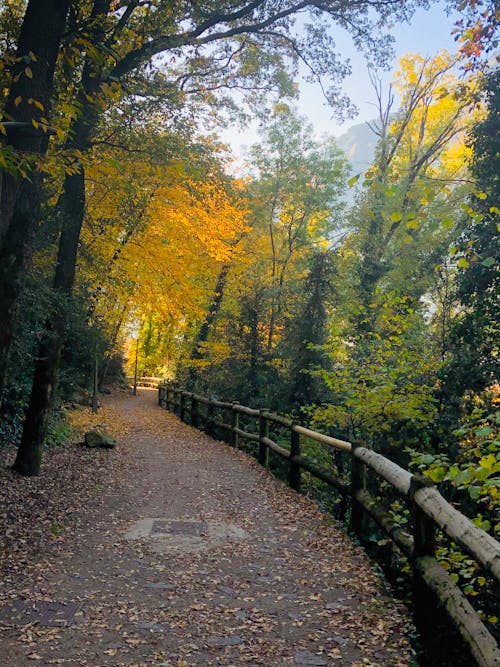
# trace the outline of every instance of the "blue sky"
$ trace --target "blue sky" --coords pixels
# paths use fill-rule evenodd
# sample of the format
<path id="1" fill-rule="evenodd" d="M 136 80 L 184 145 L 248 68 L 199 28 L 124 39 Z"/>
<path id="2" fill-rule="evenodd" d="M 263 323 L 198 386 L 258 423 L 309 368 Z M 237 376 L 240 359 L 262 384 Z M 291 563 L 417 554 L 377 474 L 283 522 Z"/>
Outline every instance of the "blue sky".
<path id="1" fill-rule="evenodd" d="M 340 35 L 335 39 L 340 52 L 351 60 L 352 74 L 344 83 L 343 88 L 360 111 L 357 117 L 342 124 L 333 119 L 332 111 L 327 105 L 318 86 L 301 82 L 300 87 L 300 97 L 296 104 L 300 113 L 312 123 L 318 136 L 325 133 L 340 136 L 352 125 L 372 119 L 377 114 L 373 105 L 375 100 L 364 58 L 358 53 L 348 38 Z M 456 18 L 446 15 L 444 2 L 434 4 L 428 12 L 421 9 L 416 12 L 411 24 L 400 24 L 391 31 L 396 40 L 394 47 L 395 56 L 389 70 L 378 73 L 380 79 L 388 86 L 400 57 L 408 53 L 419 53 L 425 56 L 433 56 L 444 48 L 455 52 L 456 45 L 451 34 Z M 245 152 L 245 148 L 258 140 L 257 128 L 254 124 L 246 131 L 236 128 L 225 131 L 222 136 L 223 140 L 229 143 L 238 159 Z"/>
<path id="2" fill-rule="evenodd" d="M 365 61 L 348 40 L 342 41 L 339 38 L 338 43 L 342 50 L 351 60 L 353 73 L 344 83 L 343 88 L 359 109 L 359 116 L 340 125 L 332 118 L 332 114 L 322 100 L 318 89 L 315 93 L 313 86 L 305 84 L 301 85 L 302 93 L 298 106 L 302 114 L 308 117 L 318 132 L 328 132 L 337 136 L 353 125 L 373 118 L 375 112 L 374 97 Z M 414 54 L 419 53 L 424 56 L 433 56 L 444 48 L 454 52 L 457 48 L 453 36 L 451 35 L 456 17 L 446 15 L 443 3 L 439 3 L 427 11 L 421 9 L 416 12 L 411 24 L 400 24 L 391 31 L 396 40 L 394 47 L 396 54 L 389 71 L 379 71 L 379 78 L 388 85 L 392 77 L 392 72 L 397 69 L 399 57 L 409 53 Z"/>

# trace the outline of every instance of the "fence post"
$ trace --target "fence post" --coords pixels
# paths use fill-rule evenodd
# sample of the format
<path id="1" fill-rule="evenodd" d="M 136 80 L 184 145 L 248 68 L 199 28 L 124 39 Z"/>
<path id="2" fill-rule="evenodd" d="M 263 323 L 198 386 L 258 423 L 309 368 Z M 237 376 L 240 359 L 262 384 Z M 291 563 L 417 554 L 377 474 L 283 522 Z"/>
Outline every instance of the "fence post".
<path id="1" fill-rule="evenodd" d="M 237 450 L 239 446 L 239 435 L 236 431 L 236 429 L 239 429 L 239 413 L 236 409 L 237 402 L 233 402 L 231 409 L 231 432 L 232 434 L 231 443 Z"/>
<path id="2" fill-rule="evenodd" d="M 185 391 L 181 389 L 180 396 L 180 401 L 179 414 L 180 420 L 184 422 L 185 420 L 185 408 L 186 398 Z"/>
<path id="3" fill-rule="evenodd" d="M 291 428 L 290 450 L 289 469 L 289 484 L 291 488 L 300 493 L 301 483 L 301 469 L 299 464 L 293 460 L 295 456 L 300 456 L 300 434 L 294 430 L 295 422 L 293 422 Z"/>
<path id="4" fill-rule="evenodd" d="M 207 406 L 207 420 L 205 430 L 206 434 L 212 437 L 214 436 L 215 422 L 215 407 L 210 398 L 210 401 Z"/>
<path id="5" fill-rule="evenodd" d="M 353 442 L 351 452 L 351 527 L 353 531 L 359 534 L 364 533 L 365 515 L 362 507 L 355 497 L 357 491 L 366 489 L 366 470 L 363 462 L 358 459 L 355 455 L 355 449 L 363 445 L 360 443 Z"/>
<path id="6" fill-rule="evenodd" d="M 198 428 L 199 426 L 199 407 L 198 400 L 193 393 L 191 396 L 191 426 Z"/>
<path id="7" fill-rule="evenodd" d="M 180 397 L 181 391 L 178 384 L 176 383 L 174 387 L 173 394 L 173 412 L 179 414 L 180 414 Z"/>
<path id="8" fill-rule="evenodd" d="M 420 475 L 412 475 L 410 483 L 410 487 L 409 496 L 412 507 L 414 527 L 413 525 L 414 535 L 414 557 L 425 556 L 429 555 L 433 557 L 435 550 L 435 528 L 432 519 L 415 503 L 414 498 L 416 492 L 420 489 L 435 486 L 430 478 Z"/>
<path id="9" fill-rule="evenodd" d="M 166 389 L 165 406 L 166 410 L 170 411 L 170 384 L 168 383 L 167 382 Z"/>
<path id="10" fill-rule="evenodd" d="M 162 402 L 163 404 L 163 397 L 164 387 L 163 385 L 159 385 L 158 390 L 158 405 L 161 407 L 163 407 Z"/>
<path id="11" fill-rule="evenodd" d="M 265 408 L 259 409 L 259 463 L 267 468 L 269 464 L 269 449 L 263 441 L 263 437 L 268 437 L 269 433 L 269 426 L 268 419 L 264 416 Z"/>
<path id="12" fill-rule="evenodd" d="M 436 633 L 436 625 L 440 622 L 439 606 L 434 595 L 420 575 L 416 567 L 413 567 L 413 610 L 414 620 L 421 633 L 424 640 L 423 659 L 425 660 L 427 656 L 439 651 L 439 633 Z M 434 523 L 416 503 L 414 497 L 417 491 L 422 488 L 434 486 L 433 480 L 421 475 L 412 475 L 410 483 L 409 497 L 413 518 L 413 532 L 414 544 L 413 559 L 426 556 L 434 556 L 436 547 Z"/>

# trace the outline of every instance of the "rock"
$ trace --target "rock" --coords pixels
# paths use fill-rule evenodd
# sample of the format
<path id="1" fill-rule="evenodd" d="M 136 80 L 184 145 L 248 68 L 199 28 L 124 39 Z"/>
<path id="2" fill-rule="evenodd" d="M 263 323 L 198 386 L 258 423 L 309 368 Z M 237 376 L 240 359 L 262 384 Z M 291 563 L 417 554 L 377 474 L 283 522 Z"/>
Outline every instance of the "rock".
<path id="1" fill-rule="evenodd" d="M 111 449 L 116 446 L 116 440 L 104 431 L 102 430 L 95 429 L 86 433 L 85 434 L 84 444 L 90 448 L 102 448 Z"/>

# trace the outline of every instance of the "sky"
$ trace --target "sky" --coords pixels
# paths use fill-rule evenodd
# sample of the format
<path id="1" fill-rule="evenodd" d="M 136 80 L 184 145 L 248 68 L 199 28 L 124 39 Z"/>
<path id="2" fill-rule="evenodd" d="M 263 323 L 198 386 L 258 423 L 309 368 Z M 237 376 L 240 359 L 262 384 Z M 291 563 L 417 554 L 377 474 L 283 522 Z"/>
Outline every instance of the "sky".
<path id="1" fill-rule="evenodd" d="M 300 96 L 295 105 L 300 113 L 310 121 L 318 135 L 327 134 L 341 136 L 350 126 L 373 119 L 376 114 L 374 95 L 368 75 L 367 67 L 363 56 L 358 53 L 347 37 L 338 36 L 336 40 L 339 51 L 351 60 L 352 74 L 344 83 L 343 88 L 359 110 L 359 114 L 353 119 L 340 124 L 332 117 L 332 110 L 327 106 L 318 85 L 300 82 Z M 379 71 L 378 76 L 387 87 L 392 77 L 392 72 L 397 69 L 399 58 L 408 53 L 419 53 L 424 56 L 433 56 L 444 48 L 454 52 L 457 47 L 451 34 L 456 19 L 452 16 L 446 16 L 444 3 L 436 3 L 427 11 L 419 9 L 415 14 L 411 24 L 400 24 L 391 31 L 396 40 L 394 45 L 395 55 L 388 71 Z M 245 131 L 235 127 L 222 132 L 222 139 L 230 145 L 239 163 L 247 147 L 258 140 L 257 124 L 253 124 Z"/>

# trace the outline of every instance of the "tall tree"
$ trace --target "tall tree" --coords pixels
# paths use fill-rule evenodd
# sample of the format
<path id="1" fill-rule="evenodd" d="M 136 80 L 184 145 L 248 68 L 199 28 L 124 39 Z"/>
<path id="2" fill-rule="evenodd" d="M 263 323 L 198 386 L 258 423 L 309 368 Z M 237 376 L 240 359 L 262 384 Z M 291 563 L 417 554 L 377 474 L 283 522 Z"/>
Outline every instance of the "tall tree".
<path id="1" fill-rule="evenodd" d="M 0 130 L 3 136 L 1 150 L 3 167 L 0 171 L 0 320 L 2 324 L 0 331 L 0 407 L 1 404 L 19 297 L 24 276 L 30 265 L 34 237 L 39 218 L 39 209 L 42 196 L 42 178 L 38 161 L 47 151 L 50 128 L 51 110 L 55 68 L 69 7 L 69 0 L 29 0 L 18 39 L 17 49 L 10 66 L 10 85 Z"/>
<path id="2" fill-rule="evenodd" d="M 328 361 L 324 346 L 327 342 L 328 328 L 329 303 L 332 289 L 332 276 L 333 270 L 332 251 L 324 251 L 316 254 L 313 258 L 309 272 L 304 282 L 302 299 L 303 304 L 288 326 L 288 334 L 286 343 L 289 369 L 286 404 L 292 409 L 299 410 L 309 405 L 315 405 L 323 402 L 325 393 L 317 370 L 328 368 Z"/>
<path id="3" fill-rule="evenodd" d="M 400 445 L 402 436 L 415 437 L 416 432 L 431 438 L 435 419 L 435 388 L 439 363 L 431 338 L 431 329 L 426 323 L 434 306 L 429 293 L 436 279 L 435 271 L 463 224 L 462 207 L 470 191 L 467 167 L 466 131 L 472 121 L 470 90 L 474 90 L 474 81 L 459 78 L 454 71 L 455 59 L 444 52 L 432 60 L 409 56 L 402 60 L 397 82 L 401 96 L 401 108 L 393 113 L 391 106 L 380 105 L 380 119 L 374 127 L 379 139 L 374 163 L 367 173 L 362 192 L 349 217 L 349 227 L 338 253 L 336 288 L 336 306 L 329 345 L 333 364 L 332 370 L 323 374 L 325 380 L 335 392 L 334 404 L 326 411 L 329 421 L 345 428 L 359 437 L 375 440 L 384 434 L 384 441 Z"/>
<path id="4" fill-rule="evenodd" d="M 265 129 L 262 142 L 252 149 L 254 179 L 248 184 L 249 216 L 249 231 L 241 241 L 237 263 L 227 277 L 222 306 L 209 338 L 204 346 L 203 362 L 198 375 L 204 387 L 222 394 L 278 407 L 278 401 L 284 408 L 284 369 L 288 364 L 289 347 L 283 341 L 290 333 L 290 323 L 304 313 L 304 282 L 318 254 L 332 245 L 335 234 L 343 222 L 342 192 L 347 178 L 347 164 L 333 140 L 324 138 L 320 141 L 314 137 L 311 127 L 282 103 L 276 108 L 273 120 Z"/>
<path id="5" fill-rule="evenodd" d="M 235 4 L 210 3 L 204 7 L 159 1 L 146 4 L 132 0 L 118 11 L 109 0 L 94 0 L 89 18 L 84 21 L 83 41 L 86 45 L 81 77 L 75 93 L 78 104 L 78 115 L 72 122 L 67 147 L 80 152 L 87 151 L 104 109 L 128 92 L 134 94 L 151 91 L 151 85 L 171 101 L 181 101 L 188 95 L 199 96 L 205 103 L 219 90 L 233 87 L 258 88 L 259 82 L 265 82 L 266 89 L 284 83 L 284 57 L 296 63 L 300 59 L 308 63 L 313 77 L 328 77 L 335 84 L 349 69 L 340 66 L 331 37 L 323 27 L 308 24 L 306 31 L 314 40 L 300 39 L 291 34 L 293 15 L 309 8 L 313 18 L 324 16 L 348 30 L 359 47 L 382 60 L 387 54 L 386 44 L 373 27 L 389 19 L 407 19 L 420 0 L 404 3 L 388 3 L 384 0 L 361 0 L 355 3 L 277 2 L 273 0 L 257 0 Z M 47 323 L 47 333 L 35 375 L 21 447 L 14 468 L 24 474 L 37 474 L 39 454 L 46 428 L 48 411 L 56 379 L 65 317 L 55 313 Z M 83 164 L 80 160 L 78 173 L 67 174 L 59 203 L 62 225 L 54 288 L 65 297 L 71 292 L 74 280 L 76 255 L 85 206 Z M 147 67 L 152 58 L 162 53 L 174 56 L 163 61 L 163 72 Z"/>
<path id="6" fill-rule="evenodd" d="M 500 74 L 497 69 L 486 77 L 483 90 L 486 106 L 486 117 L 474 126 L 470 135 L 470 141 L 473 151 L 471 159 L 471 171 L 477 190 L 471 197 L 467 224 L 456 244 L 454 259 L 458 271 L 455 294 L 458 301 L 459 311 L 451 327 L 450 338 L 450 353 L 443 369 L 443 387 L 449 403 L 456 405 L 467 391 L 481 392 L 500 377 L 499 329 L 500 313 L 499 291 L 500 283 L 499 262 L 500 256 L 499 211 L 500 191 Z"/>

